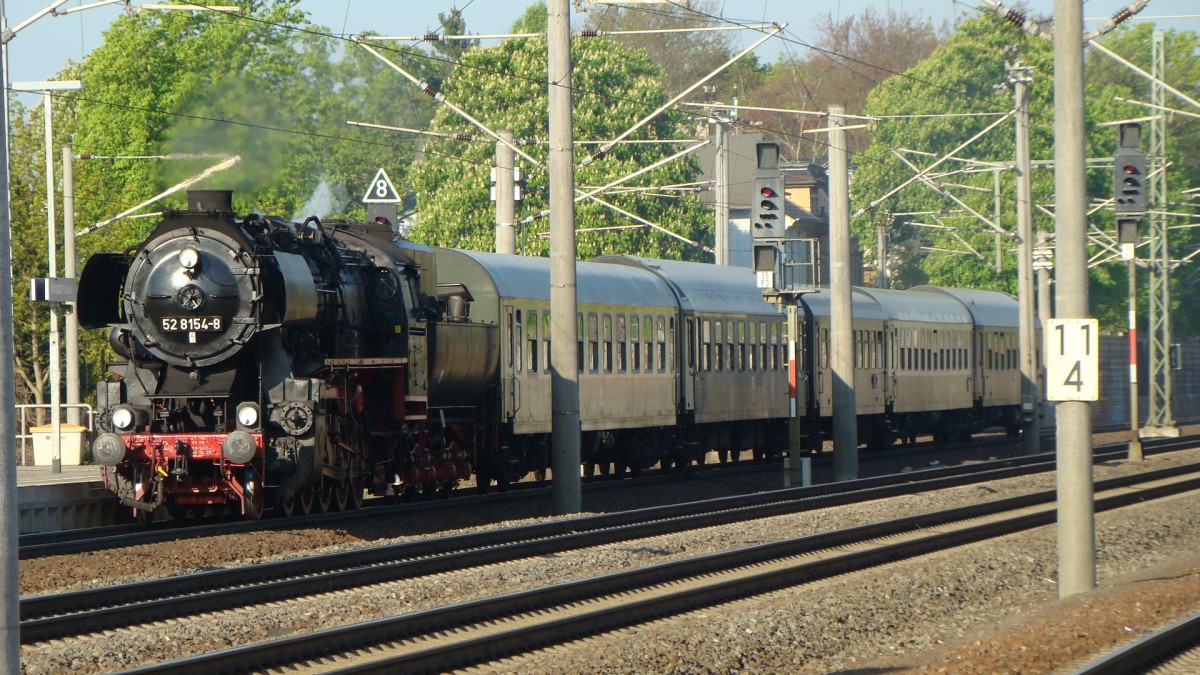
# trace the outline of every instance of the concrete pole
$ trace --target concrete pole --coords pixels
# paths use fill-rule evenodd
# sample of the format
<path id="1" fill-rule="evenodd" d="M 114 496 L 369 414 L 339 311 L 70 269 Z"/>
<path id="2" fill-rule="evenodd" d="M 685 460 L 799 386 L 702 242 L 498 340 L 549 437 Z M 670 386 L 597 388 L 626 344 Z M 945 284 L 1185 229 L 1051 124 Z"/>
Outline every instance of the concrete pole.
<path id="1" fill-rule="evenodd" d="M 61 473 L 61 351 L 57 303 L 49 303 L 49 345 L 51 436 L 52 473 Z M 48 276 L 53 279 L 57 276 L 57 253 L 56 238 L 57 220 L 56 213 L 54 156 L 53 158 L 52 96 L 50 91 L 44 91 L 44 106 L 46 197 L 48 255 Z"/>
<path id="2" fill-rule="evenodd" d="M 1040 453 L 1040 428 L 1037 410 L 1039 391 L 1035 352 L 1037 347 L 1035 324 L 1035 292 L 1032 267 L 1033 244 L 1030 141 L 1029 133 L 1028 86 L 1032 69 L 1020 67 L 1019 63 L 1009 69 L 1016 100 L 1016 130 L 1017 202 L 1019 328 L 1019 353 L 1022 382 L 1023 445 L 1025 454 Z"/>
<path id="3" fill-rule="evenodd" d="M 65 332 L 66 402 L 70 406 L 67 410 L 68 424 L 80 426 L 83 412 L 77 407 L 81 401 L 79 330 L 77 312 L 77 303 L 73 302 L 68 305 L 69 309 L 64 318 Z M 63 162 L 64 211 L 63 238 L 64 262 L 64 276 L 69 279 L 75 279 L 77 275 L 75 236 L 73 169 L 73 152 L 71 144 L 67 144 L 62 148 Z"/>
<path id="4" fill-rule="evenodd" d="M 991 172 L 993 176 L 994 218 L 993 222 L 998 226 L 1001 222 L 1002 208 L 1001 189 L 1000 170 L 995 170 Z M 997 231 L 994 235 L 995 261 L 995 268 L 997 272 L 1002 271 L 1003 265 L 1003 241 L 1001 233 Z"/>
<path id="5" fill-rule="evenodd" d="M 0 619 L 3 637 L 0 641 L 0 667 L 4 672 L 17 673 L 20 669 L 19 617 L 18 538 L 19 533 L 16 465 L 15 366 L 11 242 L 11 215 L 10 211 L 8 86 L 0 86 L 0 312 L 0 445 L 5 450 L 0 453 L 0 508 L 3 514 L 0 527 L 0 595 L 3 599 L 3 615 Z M 8 83 L 7 38 L 0 52 L 0 83 Z M 0 5 L 0 29 L 7 31 L 7 25 Z"/>
<path id="6" fill-rule="evenodd" d="M 1128 458 L 1132 461 L 1142 461 L 1144 457 L 1139 435 L 1139 417 L 1137 339 L 1136 316 L 1136 256 L 1134 243 L 1122 244 L 1122 251 L 1127 260 L 1128 292 L 1129 379 L 1130 387 L 1130 426 L 1131 432 L 1128 447 Z"/>
<path id="7" fill-rule="evenodd" d="M 581 511 L 580 449 L 581 443 L 579 377 L 576 352 L 578 339 L 574 191 L 573 115 L 572 108 L 569 0 L 548 0 L 548 32 L 549 139 L 551 286 L 551 326 L 553 511 L 560 516 Z"/>
<path id="8" fill-rule="evenodd" d="M 1051 274 L 1050 265 L 1041 267 L 1037 272 L 1038 314 L 1039 321 L 1044 328 L 1049 319 L 1053 318 L 1053 310 L 1051 288 Z M 1043 399 L 1039 410 L 1039 414 L 1043 423 L 1049 419 L 1053 404 L 1044 398 L 1044 386 L 1039 388 L 1039 396 Z M 1037 234 L 1039 247 L 1046 247 L 1050 238 L 1049 232 L 1040 229 Z M 1045 376 L 1044 363 L 1039 370 L 1039 384 L 1044 384 Z"/>
<path id="9" fill-rule="evenodd" d="M 1037 274 L 1038 296 L 1038 317 L 1043 327 L 1049 319 L 1054 317 L 1051 287 L 1051 265 L 1038 270 Z M 1045 248 L 1050 239 L 1049 231 L 1039 230 L 1037 235 L 1039 247 Z"/>
<path id="10" fill-rule="evenodd" d="M 719 113 L 716 122 L 716 155 L 715 159 L 716 189 L 714 200 L 716 217 L 716 264 L 723 265 L 730 264 L 730 123 L 724 118 L 724 113 Z"/>
<path id="11" fill-rule="evenodd" d="M 1089 317 L 1087 236 L 1087 214 L 1082 11 L 1082 0 L 1055 0 L 1054 57 L 1056 232 L 1055 276 L 1056 282 L 1056 318 L 1080 319 Z M 1057 459 L 1059 598 L 1093 590 L 1096 582 L 1094 496 L 1090 407 L 1086 401 L 1062 401 L 1057 403 Z"/>
<path id="12" fill-rule="evenodd" d="M 729 174 L 728 121 L 719 113 L 716 126 L 715 179 L 715 231 L 716 265 L 729 265 L 729 212 L 730 208 L 729 191 Z"/>
<path id="13" fill-rule="evenodd" d="M 850 268 L 850 227 L 848 187 L 849 176 L 844 114 L 846 109 L 841 104 L 829 107 L 830 124 L 828 152 L 829 156 L 830 270 L 831 316 L 830 346 L 833 383 L 834 472 L 836 482 L 858 479 L 856 396 L 854 386 L 854 350 L 851 277 Z"/>
<path id="14" fill-rule="evenodd" d="M 496 206 L 496 220 L 495 249 L 497 253 L 512 255 L 516 253 L 515 223 L 516 219 L 515 212 L 514 184 L 515 154 L 512 149 L 513 135 L 512 130 L 499 130 L 498 134 L 502 140 L 496 144 L 494 173 L 495 173 L 494 197 Z"/>

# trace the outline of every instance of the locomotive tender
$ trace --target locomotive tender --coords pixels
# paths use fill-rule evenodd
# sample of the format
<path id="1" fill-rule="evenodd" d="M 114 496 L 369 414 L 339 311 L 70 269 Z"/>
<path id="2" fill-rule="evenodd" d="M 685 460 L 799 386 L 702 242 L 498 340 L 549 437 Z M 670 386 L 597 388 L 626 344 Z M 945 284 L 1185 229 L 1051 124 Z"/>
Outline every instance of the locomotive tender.
<path id="1" fill-rule="evenodd" d="M 108 328 L 116 360 L 97 389 L 97 428 L 91 449 L 110 491 L 144 518 L 162 508 L 176 516 L 228 509 L 256 519 L 270 506 L 286 514 L 356 507 L 366 492 L 378 495 L 444 494 L 471 476 L 485 489 L 550 467 L 550 260 L 421 246 L 398 238 L 385 223 L 322 223 L 314 216 L 299 224 L 272 217 L 233 214 L 228 191 L 193 191 L 186 211 L 169 212 L 142 245 L 120 254 L 99 254 L 89 259 L 80 281 L 79 318 L 84 328 Z M 588 468 L 632 470 L 702 461 L 709 450 L 771 454 L 786 448 L 789 407 L 789 358 L 783 316 L 762 298 L 750 270 L 625 256 L 604 256 L 577 266 L 581 451 Z M 924 287 L 907 291 L 856 289 L 853 297 L 856 380 L 861 437 L 874 447 L 921 433 L 957 438 L 996 424 L 1014 433 L 1020 421 L 1016 300 L 1002 293 Z M 796 399 L 812 450 L 818 450 L 832 414 L 828 292 L 802 296 L 803 318 L 796 348 Z"/>

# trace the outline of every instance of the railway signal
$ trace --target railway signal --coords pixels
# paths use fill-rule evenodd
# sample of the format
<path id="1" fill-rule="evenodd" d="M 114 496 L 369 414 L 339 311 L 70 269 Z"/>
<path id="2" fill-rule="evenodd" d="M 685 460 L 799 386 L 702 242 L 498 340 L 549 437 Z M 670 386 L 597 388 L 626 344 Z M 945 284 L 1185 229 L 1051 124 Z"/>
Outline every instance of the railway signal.
<path id="1" fill-rule="evenodd" d="M 1118 146 L 1114 158 L 1113 187 L 1114 208 L 1117 218 L 1119 244 L 1135 244 L 1137 240 L 1137 228 L 1146 211 L 1146 156 L 1141 147 L 1141 125 L 1135 121 L 1119 124 Z"/>
<path id="2" fill-rule="evenodd" d="M 756 147 L 757 166 L 751 199 L 751 226 L 753 239 L 776 239 L 783 238 L 786 227 L 783 174 L 779 164 L 779 144 L 771 142 L 759 142 Z"/>

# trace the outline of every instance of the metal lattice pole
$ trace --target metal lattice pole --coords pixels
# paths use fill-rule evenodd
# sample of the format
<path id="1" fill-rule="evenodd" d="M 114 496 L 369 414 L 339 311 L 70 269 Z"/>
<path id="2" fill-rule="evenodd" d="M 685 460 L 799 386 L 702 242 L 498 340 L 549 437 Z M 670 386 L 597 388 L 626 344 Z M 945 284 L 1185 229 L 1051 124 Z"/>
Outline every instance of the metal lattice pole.
<path id="1" fill-rule="evenodd" d="M 1167 206 L 1165 120 L 1160 114 L 1151 121 L 1150 145 L 1148 157 L 1151 167 L 1149 173 L 1150 232 L 1149 273 L 1149 406 L 1147 422 L 1140 434 L 1144 437 L 1179 436 L 1179 431 L 1174 422 L 1171 411 L 1171 378 L 1169 356 L 1170 330 L 1170 308 L 1169 278 L 1170 264 L 1166 210 Z M 1165 76 L 1165 58 L 1164 31 L 1158 30 L 1153 33 L 1152 50 L 1153 72 L 1152 103 L 1160 109 L 1165 105 L 1165 92 L 1162 83 Z"/>

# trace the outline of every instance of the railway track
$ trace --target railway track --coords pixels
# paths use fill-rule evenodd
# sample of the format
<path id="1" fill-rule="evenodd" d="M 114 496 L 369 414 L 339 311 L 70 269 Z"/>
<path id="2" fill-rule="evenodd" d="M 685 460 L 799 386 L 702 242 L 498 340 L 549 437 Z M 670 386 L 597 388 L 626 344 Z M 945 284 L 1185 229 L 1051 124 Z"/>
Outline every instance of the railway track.
<path id="1" fill-rule="evenodd" d="M 402 579 L 437 572 L 663 534 L 844 505 L 860 501 L 918 493 L 1048 471 L 1054 462 L 1043 455 L 967 467 L 951 467 L 806 488 L 797 488 L 609 514 L 357 550 L 66 593 L 23 598 L 20 603 L 22 641 L 28 643 L 245 605 L 248 597 L 264 602 Z M 1155 449 L 1162 453 L 1171 443 Z"/>
<path id="2" fill-rule="evenodd" d="M 165 521 L 148 524 L 133 524 L 23 535 L 19 539 L 19 558 L 26 559 L 173 541 L 184 539 L 307 526 L 318 527 L 341 525 L 364 518 L 387 518 L 448 507 L 467 509 L 499 499 L 526 499 L 543 498 L 551 488 L 551 481 L 528 481 L 511 484 L 503 494 L 486 494 L 473 487 L 463 489 L 450 501 L 439 499 L 409 503 L 389 503 L 381 498 L 367 499 L 367 509 L 309 515 L 302 518 L 270 518 L 259 521 L 247 521 L 233 516 L 206 522 L 180 521 Z M 778 470 L 779 460 L 759 463 L 743 460 L 734 464 L 709 464 L 688 469 L 685 475 L 696 476 L 723 475 L 734 477 L 744 474 Z M 915 454 L 930 453 L 933 449 L 952 454 L 956 447 L 923 443 L 913 446 L 905 446 L 871 454 L 864 458 L 864 462 L 894 460 Z M 584 488 L 589 491 L 620 489 L 629 483 L 610 476 L 584 477 Z M 994 437 L 978 439 L 962 446 L 991 448 L 1015 443 L 1012 439 Z M 637 479 L 641 485 L 674 481 L 682 473 L 678 470 L 670 474 L 643 475 Z M 830 462 L 830 457 L 822 456 L 813 461 L 818 467 Z"/>
<path id="3" fill-rule="evenodd" d="M 1044 456 L 994 462 L 991 466 L 951 467 L 842 483 L 761 493 L 550 522 L 543 524 L 405 543 L 128 584 L 21 599 L 20 608 L 22 641 L 28 643 L 101 629 L 244 605 L 249 592 L 260 601 L 277 600 L 323 591 L 330 591 L 526 556 L 545 555 L 564 550 L 810 510 L 1023 475 L 1047 470 L 1053 465 Z"/>
<path id="4" fill-rule="evenodd" d="M 1102 658 L 1078 671 L 1076 675 L 1128 675 L 1143 673 L 1191 675 L 1200 671 L 1200 613 L 1158 631 Z"/>
<path id="5" fill-rule="evenodd" d="M 257 522 L 231 519 L 201 523 L 167 521 L 146 526 L 133 524 L 78 530 L 22 535 L 19 542 L 19 558 L 24 560 L 53 555 L 62 555 L 203 537 L 308 526 L 316 527 L 335 526 L 363 518 L 388 518 L 448 507 L 444 500 L 388 505 L 381 499 L 370 499 L 366 510 L 310 515 L 301 519 L 271 518 Z M 549 481 L 533 481 L 510 485 L 510 491 L 502 496 L 481 494 L 474 488 L 465 489 L 450 502 L 451 507 L 469 509 L 497 499 L 535 499 L 545 497 L 551 488 Z M 778 470 L 778 461 L 759 465 L 745 461 L 733 466 L 711 464 L 694 468 L 690 473 L 699 477 L 718 473 L 734 477 L 742 473 Z M 931 444 L 918 444 L 865 455 L 864 462 L 895 460 L 912 455 L 931 452 Z M 601 476 L 585 478 L 585 491 L 619 489 L 626 483 Z M 1124 451 L 1124 443 L 1095 447 L 1096 462 L 1118 459 Z M 1147 441 L 1145 445 L 1147 453 L 1171 451 L 1187 438 L 1168 441 Z M 1014 440 L 996 437 L 977 439 L 967 446 L 990 447 L 1012 444 Z M 641 484 L 678 480 L 676 475 L 642 475 Z M 819 467 L 831 460 L 827 455 L 813 461 Z M 1051 456 L 1053 440 L 1046 439 L 1051 451 L 1035 457 Z M 1028 461 L 1028 457 L 1022 457 L 1007 461 Z"/>
<path id="6" fill-rule="evenodd" d="M 461 667 L 732 600 L 807 583 L 1051 524 L 1055 521 L 1054 490 L 1049 490 L 798 538 L 768 543 L 448 606 L 139 668 L 132 673 L 198 673 L 272 670 L 278 672 L 413 672 Z M 1200 463 L 1099 481 L 1096 486 L 1096 508 L 1098 512 L 1200 489 Z"/>

